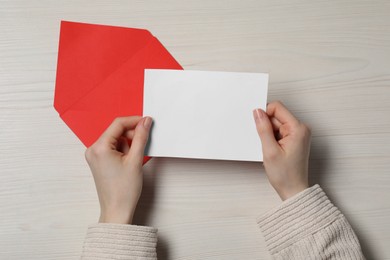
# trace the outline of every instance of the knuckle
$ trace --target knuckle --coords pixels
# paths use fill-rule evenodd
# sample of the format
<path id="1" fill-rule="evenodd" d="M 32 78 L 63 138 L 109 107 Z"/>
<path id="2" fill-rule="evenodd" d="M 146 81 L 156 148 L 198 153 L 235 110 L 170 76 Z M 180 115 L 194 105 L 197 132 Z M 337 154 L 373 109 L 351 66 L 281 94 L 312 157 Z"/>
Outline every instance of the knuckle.
<path id="1" fill-rule="evenodd" d="M 91 159 L 91 147 L 87 148 L 84 154 L 85 158 L 87 161 L 88 163 Z"/>
<path id="2" fill-rule="evenodd" d="M 275 149 L 271 149 L 264 153 L 264 157 L 265 161 L 272 162 L 276 160 L 279 156 L 279 154 L 277 150 Z"/>
<path id="3" fill-rule="evenodd" d="M 283 104 L 282 101 L 278 100 L 277 100 L 273 102 L 275 105 L 279 106 Z"/>
<path id="4" fill-rule="evenodd" d="M 85 157 L 88 162 L 89 162 L 95 159 L 93 158 L 98 158 L 102 156 L 105 152 L 104 147 L 100 145 L 96 144 L 94 144 L 85 151 Z"/>
<path id="5" fill-rule="evenodd" d="M 279 107 L 284 106 L 282 102 L 283 101 L 277 100 L 273 101 L 271 104 L 275 107 Z"/>
<path id="6" fill-rule="evenodd" d="M 123 121 L 123 117 L 117 117 L 113 120 L 112 124 L 121 125 Z"/>
<path id="7" fill-rule="evenodd" d="M 305 124 L 306 130 L 306 134 L 309 136 L 313 135 L 312 134 L 312 130 L 310 126 L 306 125 Z"/>
<path id="8" fill-rule="evenodd" d="M 311 131 L 310 127 L 305 124 L 301 123 L 300 126 L 300 131 L 302 135 L 302 136 L 307 137 L 311 136 Z"/>
<path id="9" fill-rule="evenodd" d="M 297 126 L 294 127 L 294 132 L 296 137 L 300 140 L 310 139 L 311 135 L 311 131 L 309 127 L 306 125 L 302 123 L 298 123 Z"/>

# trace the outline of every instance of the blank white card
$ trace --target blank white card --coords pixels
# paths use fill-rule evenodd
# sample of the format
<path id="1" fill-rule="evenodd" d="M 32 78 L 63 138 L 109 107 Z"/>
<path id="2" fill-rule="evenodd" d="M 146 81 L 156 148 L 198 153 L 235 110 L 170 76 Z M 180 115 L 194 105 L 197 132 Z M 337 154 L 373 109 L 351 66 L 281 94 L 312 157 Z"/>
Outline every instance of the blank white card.
<path id="1" fill-rule="evenodd" d="M 145 155 L 156 157 L 172 157 L 227 160 L 252 161 L 262 161 L 262 156 L 261 142 L 257 133 L 252 112 L 255 108 L 266 108 L 268 84 L 268 74 L 258 73 L 240 73 L 178 70 L 163 70 L 145 69 L 144 89 L 143 114 L 153 117 L 153 123 L 149 142 L 145 151 Z"/>

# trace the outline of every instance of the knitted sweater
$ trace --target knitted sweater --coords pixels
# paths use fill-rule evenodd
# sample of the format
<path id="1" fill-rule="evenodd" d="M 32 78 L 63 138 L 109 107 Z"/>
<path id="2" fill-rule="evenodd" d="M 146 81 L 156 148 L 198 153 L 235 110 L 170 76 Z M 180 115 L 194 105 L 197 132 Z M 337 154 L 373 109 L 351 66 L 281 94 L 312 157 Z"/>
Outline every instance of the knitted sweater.
<path id="1" fill-rule="evenodd" d="M 264 236 L 269 251 L 273 259 L 364 259 L 358 240 L 351 227 L 343 215 L 329 200 L 318 184 L 303 191 L 291 198 L 283 202 L 280 206 L 257 219 L 257 223 Z M 143 226 L 100 223 L 90 226 L 85 240 L 81 259 L 85 260 L 94 259 L 157 259 L 156 247 L 157 243 L 157 228 Z"/>

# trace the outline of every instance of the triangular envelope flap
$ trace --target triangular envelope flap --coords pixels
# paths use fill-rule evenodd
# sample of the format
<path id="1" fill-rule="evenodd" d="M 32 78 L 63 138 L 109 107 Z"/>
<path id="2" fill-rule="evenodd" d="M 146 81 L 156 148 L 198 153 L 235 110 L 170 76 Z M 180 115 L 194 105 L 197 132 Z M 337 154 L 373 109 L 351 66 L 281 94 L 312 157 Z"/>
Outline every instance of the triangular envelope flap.
<path id="1" fill-rule="evenodd" d="M 85 145 L 88 147 L 93 144 L 116 117 L 134 115 L 142 115 L 142 95 L 140 101 L 138 92 L 140 87 L 135 84 L 134 79 L 135 75 L 134 71 L 128 70 L 128 62 L 113 73 L 104 81 L 96 87 L 85 96 L 77 102 L 69 109 L 61 115 L 63 119 Z M 132 93 L 132 97 L 128 96 L 128 93 Z"/>
<path id="2" fill-rule="evenodd" d="M 73 131 L 87 147 L 94 143 L 101 134 L 108 126 L 114 118 L 119 116 L 142 115 L 143 101 L 144 68 L 179 69 L 183 69 L 177 62 L 157 39 L 153 37 L 147 45 L 121 66 L 116 71 L 112 73 L 85 96 L 72 105 L 72 107 L 61 115 L 63 119 Z"/>
<path id="3" fill-rule="evenodd" d="M 122 89 L 121 106 L 121 111 L 128 111 L 133 113 L 127 115 L 142 115 L 143 103 L 144 69 L 172 69 L 183 70 L 181 66 L 166 49 L 155 37 L 149 43 L 146 48 L 143 49 L 138 53 L 132 57 L 131 62 L 126 62 L 124 70 L 122 67 L 124 75 L 120 77 L 128 78 L 129 84 L 123 84 L 124 88 Z M 132 109 L 129 111 L 129 106 Z"/>
<path id="4" fill-rule="evenodd" d="M 150 40 L 154 38 L 147 30 L 79 23 L 61 21 L 61 28 L 57 69 L 56 88 L 54 106 L 61 115 L 76 102 L 87 94 L 120 66 L 124 64 L 127 60 L 140 51 Z"/>

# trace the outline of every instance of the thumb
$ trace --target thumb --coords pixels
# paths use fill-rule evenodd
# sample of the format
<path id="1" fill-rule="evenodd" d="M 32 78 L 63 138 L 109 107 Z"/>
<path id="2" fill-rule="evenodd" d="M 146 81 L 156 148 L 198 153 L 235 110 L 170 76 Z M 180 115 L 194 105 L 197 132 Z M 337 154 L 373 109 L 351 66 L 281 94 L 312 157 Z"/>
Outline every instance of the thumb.
<path id="1" fill-rule="evenodd" d="M 139 121 L 136 127 L 134 132 L 134 136 L 132 140 L 130 150 L 128 154 L 129 161 L 132 166 L 138 167 L 142 167 L 143 160 L 145 147 L 148 141 L 150 129 L 152 124 L 152 118 L 150 117 L 144 117 L 143 119 Z"/>
<path id="2" fill-rule="evenodd" d="M 263 153 L 265 155 L 272 153 L 274 153 L 279 149 L 279 145 L 275 138 L 272 125 L 270 120 L 269 119 L 267 114 L 261 109 L 255 109 L 253 112 L 254 120 L 255 118 L 256 128 L 259 136 L 261 140 Z"/>

